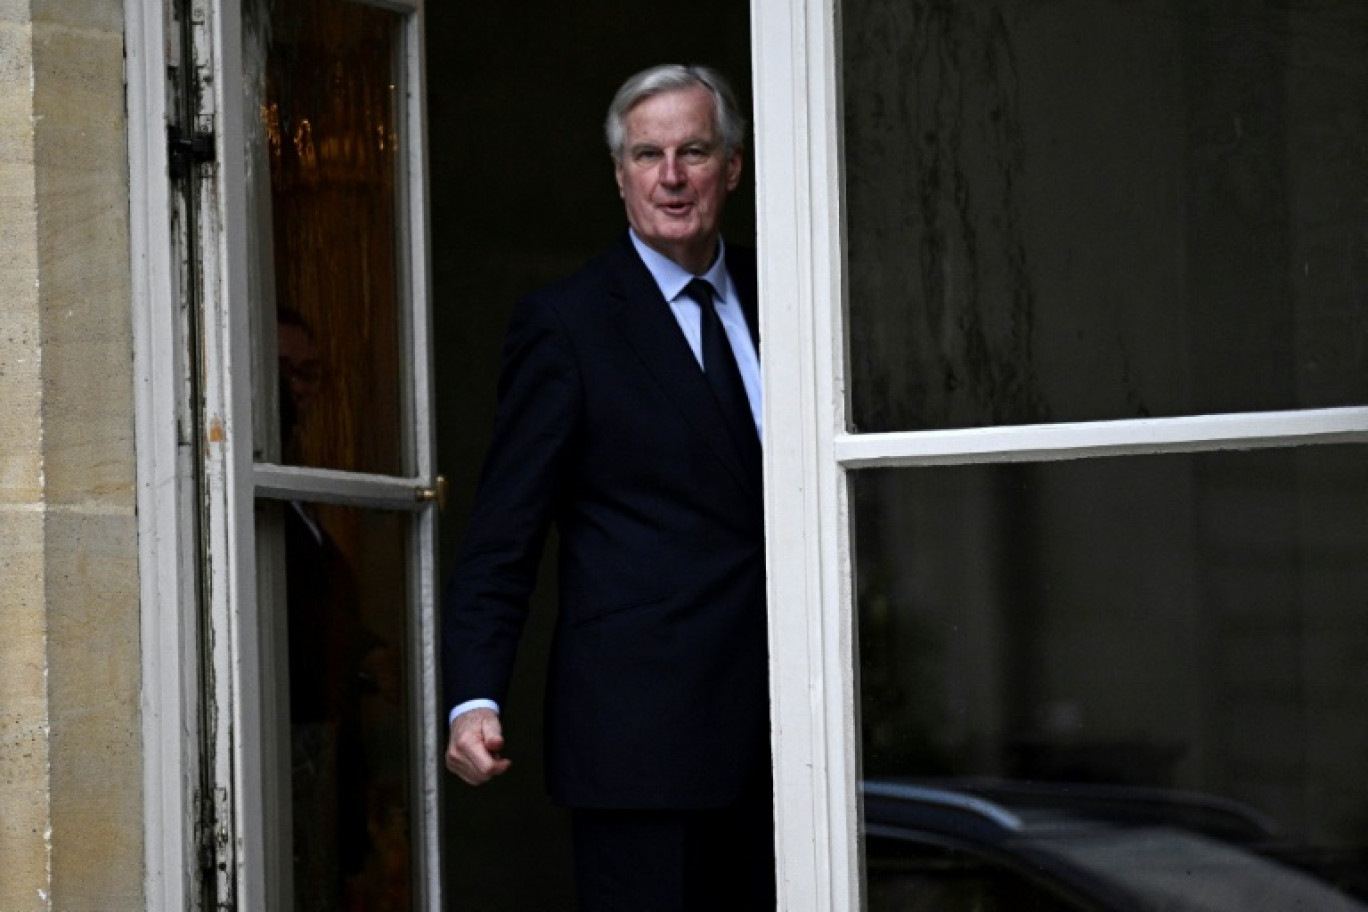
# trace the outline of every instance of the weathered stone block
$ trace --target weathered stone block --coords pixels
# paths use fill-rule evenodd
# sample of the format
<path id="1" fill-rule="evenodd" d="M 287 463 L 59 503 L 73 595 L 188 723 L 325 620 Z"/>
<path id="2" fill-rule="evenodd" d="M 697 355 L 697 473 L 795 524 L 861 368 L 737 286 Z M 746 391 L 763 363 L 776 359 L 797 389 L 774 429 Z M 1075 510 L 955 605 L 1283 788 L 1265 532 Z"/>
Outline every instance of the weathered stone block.
<path id="1" fill-rule="evenodd" d="M 33 105 L 40 118 L 36 135 L 39 270 L 41 279 L 46 498 L 49 503 L 84 503 L 94 500 L 131 506 L 134 500 L 134 466 L 128 247 L 128 173 L 123 91 L 123 24 L 101 28 L 99 17 L 71 19 L 64 15 L 38 23 L 35 15 L 33 57 L 37 79 Z M 119 7 L 106 3 L 76 3 L 73 7 Z"/>
<path id="2" fill-rule="evenodd" d="M 44 535 L 47 569 L 49 714 L 51 722 L 51 796 L 53 889 L 64 910 L 134 909 L 141 906 L 142 786 L 139 715 L 140 674 L 136 521 L 131 509 L 108 512 L 56 507 L 49 512 Z"/>
<path id="3" fill-rule="evenodd" d="M 115 3 L 108 0 L 31 0 L 32 16 L 34 22 L 68 25 L 72 27 L 87 28 L 108 32 L 121 32 L 123 28 L 123 8 L 121 3 Z"/>
<path id="4" fill-rule="evenodd" d="M 0 638 L 0 810 L 0 910 L 46 909 L 40 891 L 50 892 L 49 869 L 50 822 L 49 813 L 49 752 L 46 690 L 47 642 L 43 518 L 38 509 L 0 508 L 0 576 L 0 611 L 5 619 L 5 632 Z"/>

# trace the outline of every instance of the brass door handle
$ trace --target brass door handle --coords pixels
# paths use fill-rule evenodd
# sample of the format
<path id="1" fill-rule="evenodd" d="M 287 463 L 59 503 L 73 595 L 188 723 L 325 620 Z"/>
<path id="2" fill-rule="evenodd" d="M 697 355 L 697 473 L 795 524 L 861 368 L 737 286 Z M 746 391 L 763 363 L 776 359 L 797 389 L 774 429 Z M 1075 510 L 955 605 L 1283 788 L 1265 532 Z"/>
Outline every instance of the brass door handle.
<path id="1" fill-rule="evenodd" d="M 447 490 L 448 486 L 446 478 L 439 474 L 436 479 L 434 487 L 420 487 L 415 489 L 415 499 L 419 502 L 436 502 L 439 511 L 445 511 L 447 500 Z"/>

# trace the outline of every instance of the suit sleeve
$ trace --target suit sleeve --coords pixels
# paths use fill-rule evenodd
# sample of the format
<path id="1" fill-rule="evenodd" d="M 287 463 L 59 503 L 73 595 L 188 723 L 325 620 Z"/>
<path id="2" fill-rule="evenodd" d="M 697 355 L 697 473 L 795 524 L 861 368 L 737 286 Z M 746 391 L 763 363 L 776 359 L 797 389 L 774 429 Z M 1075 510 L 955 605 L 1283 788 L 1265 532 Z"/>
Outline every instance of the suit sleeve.
<path id="1" fill-rule="evenodd" d="M 582 407 L 581 381 L 570 341 L 554 307 L 544 300 L 529 297 L 516 306 L 504 349 L 496 420 L 459 561 L 447 584 L 443 608 L 443 671 L 447 709 L 469 699 L 489 698 L 504 706 L 518 641 L 525 621 L 546 535 L 563 489 Z"/>

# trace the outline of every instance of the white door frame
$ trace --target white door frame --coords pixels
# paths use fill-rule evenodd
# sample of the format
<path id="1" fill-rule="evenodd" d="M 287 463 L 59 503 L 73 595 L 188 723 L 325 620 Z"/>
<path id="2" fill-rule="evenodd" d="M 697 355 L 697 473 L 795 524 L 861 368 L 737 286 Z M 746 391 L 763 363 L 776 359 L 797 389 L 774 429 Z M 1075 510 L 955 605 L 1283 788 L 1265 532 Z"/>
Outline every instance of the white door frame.
<path id="1" fill-rule="evenodd" d="M 145 889 L 148 910 L 196 909 L 197 843 L 194 832 L 196 775 L 199 766 L 195 628 L 195 559 L 192 544 L 197 519 L 186 481 L 194 470 L 178 436 L 184 412 L 186 373 L 177 268 L 173 260 L 171 187 L 168 180 L 167 123 L 168 11 L 159 3 L 125 0 L 125 33 L 129 152 L 135 390 L 135 431 L 140 571 Z"/>
<path id="2" fill-rule="evenodd" d="M 835 435 L 845 425 L 840 322 L 842 229 L 834 13 L 830 3 L 753 0 L 751 21 L 760 276 L 768 589 L 779 908 L 792 911 L 858 908 L 854 683 L 846 490 L 843 474 L 832 457 Z"/>
<path id="3" fill-rule="evenodd" d="M 839 0 L 752 0 L 751 13 L 762 324 L 768 575 L 779 890 L 779 907 L 787 912 L 860 909 L 858 703 L 855 687 L 855 641 L 847 471 L 862 468 L 1058 460 L 1118 455 L 1208 451 L 1294 445 L 1368 442 L 1368 407 L 889 434 L 848 433 L 842 189 Z"/>

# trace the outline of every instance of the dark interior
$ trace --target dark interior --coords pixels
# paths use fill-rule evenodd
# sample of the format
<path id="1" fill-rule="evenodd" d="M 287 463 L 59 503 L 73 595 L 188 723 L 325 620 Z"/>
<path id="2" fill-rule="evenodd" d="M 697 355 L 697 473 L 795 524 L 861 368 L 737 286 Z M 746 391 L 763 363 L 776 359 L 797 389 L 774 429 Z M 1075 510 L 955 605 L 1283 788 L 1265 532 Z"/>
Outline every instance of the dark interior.
<path id="1" fill-rule="evenodd" d="M 544 2 L 517 5 L 433 3 L 426 6 L 427 86 L 439 465 L 452 486 L 441 534 L 444 571 L 455 560 L 492 420 L 502 335 L 513 304 L 520 295 L 569 273 L 613 242 L 626 227 L 601 129 L 607 105 L 618 85 L 631 73 L 661 62 L 706 63 L 721 69 L 733 81 L 744 107 L 751 105 L 748 5 L 714 0 L 681 8 L 607 0 L 569 4 Z M 548 803 L 542 783 L 541 710 L 545 648 L 555 616 L 551 562 L 547 560 L 504 719 L 513 769 L 501 782 L 476 791 L 449 779 L 444 799 L 446 894 L 451 907 L 487 911 L 571 908 L 567 817 Z M 753 176 L 749 172 L 729 208 L 724 233 L 731 243 L 754 243 Z"/>

